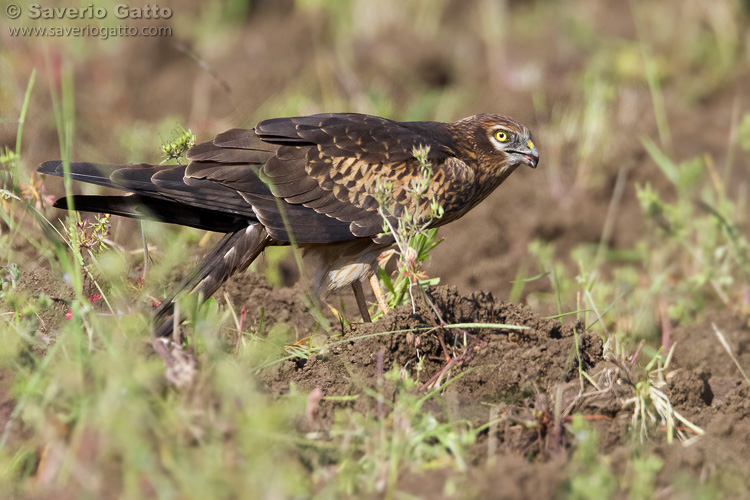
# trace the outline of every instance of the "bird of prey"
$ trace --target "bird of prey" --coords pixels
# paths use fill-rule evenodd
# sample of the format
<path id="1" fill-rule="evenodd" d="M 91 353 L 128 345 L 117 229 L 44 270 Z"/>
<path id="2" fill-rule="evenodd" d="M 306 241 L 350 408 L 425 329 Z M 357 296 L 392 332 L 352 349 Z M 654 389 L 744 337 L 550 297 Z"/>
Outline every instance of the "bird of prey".
<path id="1" fill-rule="evenodd" d="M 385 182 L 392 186 L 392 205 L 387 212 L 396 216 L 406 210 L 415 214 L 414 197 L 407 196 L 412 180 L 420 174 L 420 163 L 414 155 L 415 148 L 429 148 L 427 156 L 433 173 L 426 195 L 442 207 L 443 217 L 431 221 L 435 227 L 460 218 L 493 191 L 521 164 L 536 168 L 539 154 L 528 129 L 513 119 L 495 114 L 480 114 L 449 123 L 427 121 L 399 122 L 380 117 L 351 113 L 334 113 L 264 120 L 251 129 L 233 129 L 220 134 L 211 141 L 193 146 L 187 153 L 188 165 L 166 165 L 134 164 L 116 165 L 75 162 L 69 164 L 70 178 L 129 192 L 120 196 L 71 196 L 74 210 L 148 219 L 226 233 L 183 281 L 178 289 L 207 297 L 213 294 L 230 275 L 246 268 L 267 246 L 296 244 L 316 258 L 315 288 L 326 293 L 353 285 L 364 320 L 369 320 L 362 293 L 362 282 L 374 277 L 378 255 L 394 242 L 392 235 L 385 234 L 375 190 Z M 172 333 L 174 292 L 156 311 L 155 335 L 164 336 Z M 63 177 L 64 169 L 62 161 L 47 161 L 39 167 L 38 172 Z M 67 198 L 61 198 L 53 206 L 67 209 Z"/>

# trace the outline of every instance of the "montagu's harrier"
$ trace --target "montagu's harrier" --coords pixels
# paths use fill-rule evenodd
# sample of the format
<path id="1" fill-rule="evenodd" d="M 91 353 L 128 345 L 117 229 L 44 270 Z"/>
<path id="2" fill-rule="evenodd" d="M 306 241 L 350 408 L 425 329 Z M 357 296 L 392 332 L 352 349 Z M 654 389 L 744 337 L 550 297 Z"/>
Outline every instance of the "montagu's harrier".
<path id="1" fill-rule="evenodd" d="M 438 201 L 445 214 L 432 222 L 438 226 L 460 218 L 500 185 L 520 164 L 536 167 L 539 156 L 528 128 L 512 119 L 494 114 L 479 114 L 452 123 L 430 122 L 400 122 L 350 112 L 264 120 L 252 129 L 233 129 L 218 135 L 214 140 L 190 148 L 187 166 L 138 164 L 116 165 L 70 162 L 71 179 L 128 191 L 122 196 L 72 196 L 75 210 L 157 220 L 226 234 L 183 281 L 179 289 L 210 297 L 230 275 L 247 267 L 268 245 L 296 244 L 317 257 L 315 285 L 321 291 L 333 291 L 353 284 L 364 320 L 370 320 L 362 299 L 361 282 L 373 276 L 378 255 L 393 242 L 392 236 L 383 234 L 383 222 L 375 195 L 378 185 L 392 184 L 392 205 L 387 212 L 396 216 L 405 209 L 414 214 L 414 197 L 407 196 L 413 177 L 420 175 L 420 164 L 414 155 L 415 148 L 429 147 L 428 159 L 433 173 L 426 197 Z M 174 293 L 156 311 L 155 331 L 158 336 L 171 333 Z M 38 168 L 40 173 L 64 176 L 62 161 L 47 161 Z M 67 209 L 66 197 L 59 199 L 54 206 Z"/>

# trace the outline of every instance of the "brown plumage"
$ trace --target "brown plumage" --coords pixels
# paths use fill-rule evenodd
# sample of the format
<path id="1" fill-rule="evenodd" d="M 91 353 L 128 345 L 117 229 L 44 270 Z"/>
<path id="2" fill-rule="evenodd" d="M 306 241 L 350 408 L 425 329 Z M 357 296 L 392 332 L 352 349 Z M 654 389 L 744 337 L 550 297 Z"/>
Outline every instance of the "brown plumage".
<path id="1" fill-rule="evenodd" d="M 413 213 L 406 190 L 411 180 L 419 174 L 419 163 L 413 155 L 415 148 L 429 146 L 428 158 L 434 174 L 427 194 L 441 204 L 445 215 L 433 223 L 438 226 L 457 219 L 479 203 L 523 163 L 535 168 L 539 157 L 527 127 L 509 118 L 492 114 L 480 114 L 452 123 L 428 122 L 399 122 L 368 115 L 345 113 L 271 119 L 260 122 L 254 129 L 233 129 L 218 135 L 213 141 L 194 146 L 188 153 L 189 165 L 107 165 L 87 163 L 70 163 L 71 178 L 131 192 L 124 196 L 73 196 L 75 210 L 107 213 L 136 218 L 146 218 L 227 233 L 181 284 L 180 289 L 210 297 L 231 274 L 248 266 L 268 245 L 298 244 L 318 259 L 315 282 L 318 289 L 331 291 L 364 280 L 372 274 L 378 254 L 393 242 L 392 237 L 382 234 L 383 223 L 374 194 L 379 181 L 392 183 L 394 204 L 389 211 L 397 215 L 406 209 Z M 157 309 L 157 335 L 170 332 L 174 294 Z M 63 166 L 59 160 L 41 164 L 40 173 L 63 176 Z M 58 200 L 54 206 L 67 209 L 66 198 Z"/>

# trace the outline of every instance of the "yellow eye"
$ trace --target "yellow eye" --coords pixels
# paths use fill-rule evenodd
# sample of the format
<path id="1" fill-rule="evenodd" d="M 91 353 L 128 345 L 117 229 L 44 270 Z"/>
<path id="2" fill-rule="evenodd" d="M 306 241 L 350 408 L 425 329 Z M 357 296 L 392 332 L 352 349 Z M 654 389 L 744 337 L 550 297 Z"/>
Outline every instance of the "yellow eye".
<path id="1" fill-rule="evenodd" d="M 508 134 L 504 131 L 503 130 L 499 130 L 495 132 L 494 137 L 497 141 L 502 142 L 506 142 L 510 139 L 509 138 Z"/>

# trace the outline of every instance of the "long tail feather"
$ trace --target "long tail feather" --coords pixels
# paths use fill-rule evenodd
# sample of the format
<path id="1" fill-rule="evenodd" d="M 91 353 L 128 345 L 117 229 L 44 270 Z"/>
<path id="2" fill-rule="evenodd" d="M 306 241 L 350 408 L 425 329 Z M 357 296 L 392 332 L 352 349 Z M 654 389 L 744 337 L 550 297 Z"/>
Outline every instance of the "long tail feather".
<path id="1" fill-rule="evenodd" d="M 122 189 L 122 188 L 111 181 L 110 177 L 113 172 L 124 167 L 134 167 L 141 166 L 146 167 L 149 165 L 143 164 L 122 165 L 114 164 L 104 164 L 85 162 L 71 162 L 69 165 L 70 177 L 71 179 L 97 185 Z M 62 160 L 46 161 L 40 165 L 37 170 L 40 173 L 60 177 L 64 177 L 64 168 Z"/>
<path id="2" fill-rule="evenodd" d="M 233 232 L 247 224 L 247 218 L 228 213 L 188 206 L 178 202 L 145 196 L 131 195 L 118 196 L 82 195 L 75 195 L 71 197 L 75 210 L 83 212 L 100 213 L 106 213 L 131 218 L 153 220 L 218 232 Z M 54 204 L 54 208 L 68 209 L 68 198 L 60 198 Z"/>
<path id="3" fill-rule="evenodd" d="M 209 297 L 234 273 L 245 269 L 256 259 L 269 243 L 270 239 L 264 227 L 259 224 L 252 224 L 238 231 L 225 235 L 177 287 L 176 291 L 163 301 L 155 312 L 155 336 L 160 337 L 170 336 L 173 328 L 174 301 L 176 296 L 183 291 L 193 294 L 199 294 L 205 297 Z"/>

